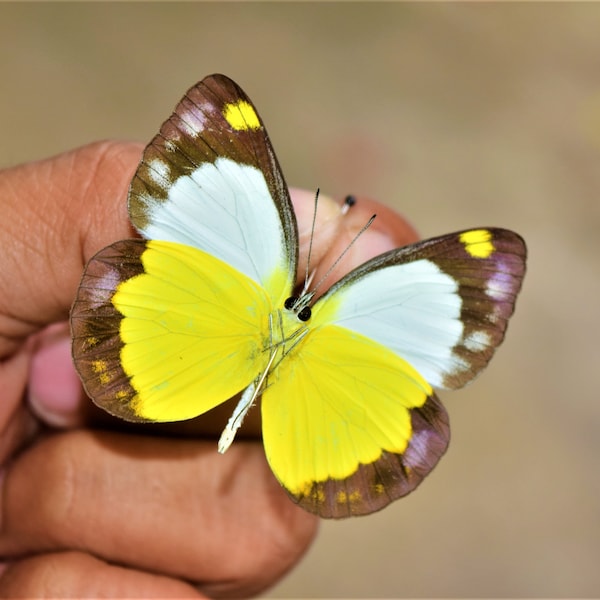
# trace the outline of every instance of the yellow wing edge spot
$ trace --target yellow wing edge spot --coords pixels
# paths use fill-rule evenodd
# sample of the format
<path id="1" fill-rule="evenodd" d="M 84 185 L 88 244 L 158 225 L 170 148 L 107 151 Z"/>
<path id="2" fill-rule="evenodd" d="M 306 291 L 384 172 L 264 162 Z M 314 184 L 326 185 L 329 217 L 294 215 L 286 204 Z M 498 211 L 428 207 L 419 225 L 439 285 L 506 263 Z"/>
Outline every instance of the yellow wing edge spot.
<path id="1" fill-rule="evenodd" d="M 232 128 L 237 131 L 257 130 L 261 126 L 258 116 L 250 103 L 244 100 L 241 100 L 235 103 L 230 103 L 226 104 L 223 110 L 223 116 Z"/>
<path id="2" fill-rule="evenodd" d="M 89 336 L 85 338 L 85 344 L 87 348 L 92 348 L 97 345 L 100 341 L 98 337 L 94 336 Z"/>
<path id="3" fill-rule="evenodd" d="M 103 385 L 107 385 L 111 380 L 110 374 L 108 372 L 108 363 L 104 360 L 96 360 L 91 363 L 93 372 L 97 374 L 99 382 Z"/>
<path id="4" fill-rule="evenodd" d="M 378 496 L 384 493 L 385 493 L 385 487 L 382 483 L 377 483 L 372 486 L 373 493 Z"/>
<path id="5" fill-rule="evenodd" d="M 363 497 L 361 491 L 356 489 L 349 493 L 343 490 L 339 491 L 336 496 L 336 502 L 339 504 L 358 504 L 363 502 Z"/>
<path id="6" fill-rule="evenodd" d="M 468 254 L 475 258 L 487 258 L 496 250 L 491 240 L 492 240 L 493 234 L 488 230 L 480 229 L 462 233 L 459 238 Z"/>
<path id="7" fill-rule="evenodd" d="M 107 362 L 104 360 L 94 360 L 91 364 L 93 372 L 98 374 L 102 374 L 103 373 L 107 370 L 108 366 Z"/>

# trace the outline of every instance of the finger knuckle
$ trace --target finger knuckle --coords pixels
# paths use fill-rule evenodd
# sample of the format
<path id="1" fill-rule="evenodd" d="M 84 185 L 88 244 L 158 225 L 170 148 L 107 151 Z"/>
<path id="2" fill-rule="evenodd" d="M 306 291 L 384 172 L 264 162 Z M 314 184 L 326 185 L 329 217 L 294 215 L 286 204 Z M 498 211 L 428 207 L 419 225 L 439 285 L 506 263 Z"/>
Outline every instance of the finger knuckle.
<path id="1" fill-rule="evenodd" d="M 50 547 L 59 546 L 62 539 L 69 534 L 70 525 L 78 521 L 77 516 L 79 505 L 77 500 L 78 490 L 81 486 L 80 478 L 83 471 L 74 467 L 77 445 L 72 438 L 73 434 L 60 434 L 45 439 L 28 450 L 13 464 L 7 484 L 8 488 L 5 494 L 5 508 L 4 512 L 5 528 L 15 530 L 21 541 L 28 540 L 39 549 L 40 545 Z"/>

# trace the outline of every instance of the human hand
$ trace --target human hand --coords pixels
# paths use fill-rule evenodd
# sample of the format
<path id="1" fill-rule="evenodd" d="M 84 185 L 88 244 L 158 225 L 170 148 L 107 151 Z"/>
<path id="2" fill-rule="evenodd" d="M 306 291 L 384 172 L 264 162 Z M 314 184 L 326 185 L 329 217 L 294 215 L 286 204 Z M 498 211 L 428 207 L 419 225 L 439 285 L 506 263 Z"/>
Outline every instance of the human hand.
<path id="1" fill-rule="evenodd" d="M 216 440 L 198 435 L 219 433 L 228 416 L 229 406 L 193 421 L 193 437 L 148 436 L 157 429 L 123 426 L 119 432 L 115 420 L 96 410 L 83 394 L 71 362 L 67 315 L 85 263 L 97 250 L 116 240 L 132 237 L 124 200 L 128 184 L 140 158 L 142 147 L 134 144 L 102 143 L 0 173 L 0 196 L 3 214 L 0 236 L 4 257 L 0 278 L 0 461 L 3 469 L 0 511 L 0 559 L 5 561 L 0 581 L 0 596 L 40 597 L 129 596 L 160 597 L 246 596 L 268 587 L 297 562 L 316 533 L 317 520 L 290 502 L 268 468 L 260 443 L 238 439 L 225 455 L 216 453 Z M 312 264 L 330 265 L 374 210 L 373 202 L 362 201 L 342 218 L 338 205 L 325 198 L 320 202 Z M 332 277 L 382 251 L 415 240 L 414 230 L 388 209 L 380 207 L 376 211 L 383 214 L 349 252 Z M 303 244 L 312 216 L 312 193 L 292 191 Z M 259 433 L 256 409 L 249 416 L 246 434 Z"/>

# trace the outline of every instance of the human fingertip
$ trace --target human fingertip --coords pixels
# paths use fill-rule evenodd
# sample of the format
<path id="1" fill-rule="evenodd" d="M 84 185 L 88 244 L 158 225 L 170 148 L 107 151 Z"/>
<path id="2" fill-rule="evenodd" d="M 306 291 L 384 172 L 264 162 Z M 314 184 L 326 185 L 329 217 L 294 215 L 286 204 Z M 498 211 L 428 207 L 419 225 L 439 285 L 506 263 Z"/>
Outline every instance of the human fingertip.
<path id="1" fill-rule="evenodd" d="M 322 277 L 326 283 L 317 296 L 352 269 L 381 254 L 417 241 L 419 237 L 416 231 L 406 218 L 388 206 L 364 196 L 348 195 L 344 200 L 334 201 L 326 196 L 319 196 L 319 200 L 314 229 L 307 214 L 309 210 L 314 211 L 314 201 L 310 207 L 306 201 L 307 191 L 291 190 L 295 210 L 298 217 L 300 234 L 299 239 L 301 248 L 298 271 L 301 278 L 306 269 L 307 249 L 311 247 L 311 263 L 310 268 L 315 270 L 314 281 L 321 281 Z"/>
<path id="2" fill-rule="evenodd" d="M 28 400 L 31 408 L 35 415 L 48 425 L 61 428 L 73 427 L 83 422 L 81 385 L 71 359 L 71 342 L 66 324 L 52 325 L 39 335 L 38 342 L 31 361 L 28 390 Z"/>
<path id="3" fill-rule="evenodd" d="M 317 197 L 317 190 L 312 191 L 296 188 L 290 188 L 290 195 L 294 206 L 294 210 L 298 223 L 300 238 L 311 233 L 310 229 L 312 225 L 315 208 L 315 200 Z M 321 229 L 329 222 L 342 214 L 342 205 L 326 194 L 319 191 L 318 196 L 318 202 L 315 227 L 317 232 Z"/>
<path id="4" fill-rule="evenodd" d="M 368 223 L 372 216 L 376 216 L 368 228 L 369 236 L 369 246 L 373 256 L 394 248 L 413 243 L 419 239 L 419 235 L 407 218 L 388 205 L 364 196 L 357 196 L 351 195 L 352 201 L 345 212 L 344 219 L 348 230 L 358 231 Z"/>

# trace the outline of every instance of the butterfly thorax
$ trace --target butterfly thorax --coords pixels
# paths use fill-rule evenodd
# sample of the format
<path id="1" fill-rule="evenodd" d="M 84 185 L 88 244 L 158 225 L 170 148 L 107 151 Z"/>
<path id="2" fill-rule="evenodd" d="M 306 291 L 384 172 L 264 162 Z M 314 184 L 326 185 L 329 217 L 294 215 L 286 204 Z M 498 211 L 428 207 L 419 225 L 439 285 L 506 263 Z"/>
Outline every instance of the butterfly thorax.
<path id="1" fill-rule="evenodd" d="M 311 316 L 309 307 L 298 310 L 287 299 L 284 308 L 274 310 L 268 317 L 268 333 L 264 341 L 264 350 L 269 356 L 268 365 L 264 372 L 259 375 L 255 381 L 256 384 L 262 379 L 264 380 L 258 392 L 262 392 L 268 383 L 268 377 L 270 373 L 274 372 L 283 358 L 289 357 L 292 352 L 298 349 L 301 342 L 309 332 L 306 315 Z"/>
<path id="2" fill-rule="evenodd" d="M 310 331 L 306 321 L 310 318 L 310 308 L 298 304 L 297 299 L 288 299 L 282 309 L 276 309 L 269 314 L 267 320 L 267 331 L 263 343 L 263 351 L 268 357 L 267 364 L 243 392 L 240 399 L 221 436 L 218 448 L 221 453 L 225 452 L 232 442 L 247 413 L 257 398 L 270 384 L 269 379 L 276 371 L 283 359 L 290 360 L 291 356 L 300 348 L 302 341 Z"/>

